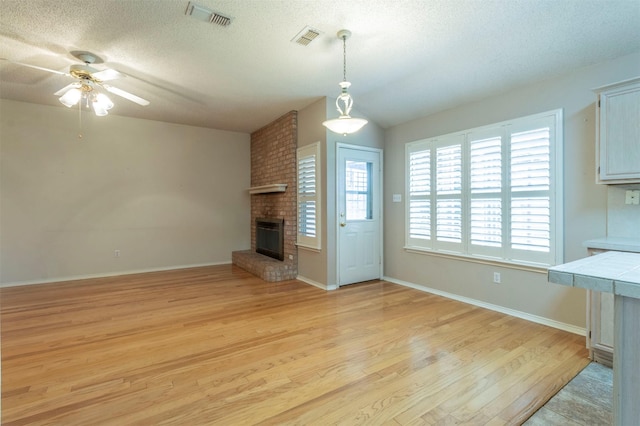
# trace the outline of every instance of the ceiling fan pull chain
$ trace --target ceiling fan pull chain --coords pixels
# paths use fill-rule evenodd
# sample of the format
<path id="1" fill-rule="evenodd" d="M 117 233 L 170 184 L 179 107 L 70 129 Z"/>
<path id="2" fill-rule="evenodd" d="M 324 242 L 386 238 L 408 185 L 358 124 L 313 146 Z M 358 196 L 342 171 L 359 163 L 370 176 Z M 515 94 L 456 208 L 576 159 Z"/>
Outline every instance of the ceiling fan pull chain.
<path id="1" fill-rule="evenodd" d="M 83 138 L 82 131 L 82 102 L 78 102 L 79 120 L 79 126 L 78 131 L 79 129 L 78 138 L 78 139 L 82 139 Z"/>

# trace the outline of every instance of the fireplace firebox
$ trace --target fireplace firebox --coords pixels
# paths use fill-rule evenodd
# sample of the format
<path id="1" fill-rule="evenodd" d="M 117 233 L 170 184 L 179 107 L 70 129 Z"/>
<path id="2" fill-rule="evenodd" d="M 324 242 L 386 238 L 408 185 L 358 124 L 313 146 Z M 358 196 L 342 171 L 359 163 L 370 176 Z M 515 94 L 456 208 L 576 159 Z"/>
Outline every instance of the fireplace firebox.
<path id="1" fill-rule="evenodd" d="M 272 218 L 256 218 L 256 252 L 273 258 L 282 261 L 284 260 L 284 219 Z"/>

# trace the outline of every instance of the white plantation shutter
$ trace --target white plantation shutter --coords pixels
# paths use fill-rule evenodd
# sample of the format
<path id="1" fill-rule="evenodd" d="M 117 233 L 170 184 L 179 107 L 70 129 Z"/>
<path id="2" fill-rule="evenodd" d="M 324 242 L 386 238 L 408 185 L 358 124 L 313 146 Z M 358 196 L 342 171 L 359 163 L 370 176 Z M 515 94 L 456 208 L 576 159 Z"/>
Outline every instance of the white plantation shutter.
<path id="1" fill-rule="evenodd" d="M 489 247 L 502 247 L 502 201 L 499 197 L 498 198 L 472 199 L 470 210 L 471 221 L 470 230 L 470 244 L 475 245 Z M 477 249 L 474 251 L 486 251 Z"/>
<path id="2" fill-rule="evenodd" d="M 558 226 L 562 216 L 562 186 L 561 159 L 562 111 L 557 110 L 507 122 L 423 141 L 407 144 L 407 248 L 448 251 L 467 256 L 498 259 L 519 264 L 552 265 L 562 262 L 562 229 Z"/>
<path id="3" fill-rule="evenodd" d="M 510 256 L 515 259 L 532 258 L 542 261 L 551 257 L 553 246 L 552 224 L 553 220 L 552 205 L 552 142 L 554 123 L 546 118 L 536 120 L 531 120 L 513 127 L 510 134 L 510 203 L 511 207 L 510 218 Z"/>
<path id="4" fill-rule="evenodd" d="M 431 194 L 431 149 L 424 146 L 415 146 L 415 151 L 408 152 L 409 193 L 408 195 L 409 205 L 408 211 L 409 235 L 408 239 L 431 240 L 431 202 L 430 198 Z"/>
<path id="5" fill-rule="evenodd" d="M 297 174 L 298 182 L 297 195 L 298 221 L 297 244 L 301 246 L 320 249 L 320 208 L 319 197 L 320 193 L 319 188 L 319 142 L 297 149 Z"/>
<path id="6" fill-rule="evenodd" d="M 470 141 L 470 186 L 471 192 L 475 194 L 490 193 L 500 193 L 502 186 L 502 140 L 501 136 L 496 136 L 490 138 Z"/>
<path id="7" fill-rule="evenodd" d="M 550 208 L 549 197 L 544 197 L 532 198 L 513 198 L 511 206 L 511 247 L 515 249 L 536 251 L 549 252 L 550 248 Z"/>
<path id="8" fill-rule="evenodd" d="M 512 192 L 545 191 L 549 191 L 550 181 L 550 129 L 549 127 L 511 134 L 511 142 L 510 146 L 511 150 L 511 188 Z"/>
<path id="9" fill-rule="evenodd" d="M 452 144 L 447 140 L 438 143 L 436 150 L 436 225 L 436 238 L 438 243 L 447 243 L 460 244 L 462 240 L 462 141 L 457 138 L 459 142 Z M 451 249 L 450 244 L 438 244 L 444 248 Z"/>
<path id="10" fill-rule="evenodd" d="M 300 198 L 298 223 L 299 225 L 299 234 L 311 237 L 316 237 L 316 205 L 315 201 L 316 189 L 315 166 L 315 156 L 308 156 L 299 160 L 298 167 L 298 194 Z"/>
<path id="11" fill-rule="evenodd" d="M 499 249 L 503 246 L 503 195 L 502 191 L 503 173 L 501 128 L 478 135 L 470 134 L 470 177 L 469 181 L 470 191 L 470 252 L 474 253 L 500 255 Z"/>

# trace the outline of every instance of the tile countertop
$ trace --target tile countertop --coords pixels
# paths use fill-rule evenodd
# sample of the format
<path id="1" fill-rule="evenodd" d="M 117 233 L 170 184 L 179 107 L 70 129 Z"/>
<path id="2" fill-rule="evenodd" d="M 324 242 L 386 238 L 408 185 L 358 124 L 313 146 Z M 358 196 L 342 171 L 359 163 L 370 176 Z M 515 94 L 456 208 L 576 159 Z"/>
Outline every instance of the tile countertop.
<path id="1" fill-rule="evenodd" d="M 640 253 L 611 251 L 549 268 L 548 273 L 548 281 L 553 283 L 604 292 L 613 293 L 617 295 L 640 299 Z"/>
<path id="2" fill-rule="evenodd" d="M 582 246 L 594 249 L 613 250 L 618 251 L 633 252 L 640 253 L 640 239 L 620 237 L 605 237 L 585 241 Z"/>

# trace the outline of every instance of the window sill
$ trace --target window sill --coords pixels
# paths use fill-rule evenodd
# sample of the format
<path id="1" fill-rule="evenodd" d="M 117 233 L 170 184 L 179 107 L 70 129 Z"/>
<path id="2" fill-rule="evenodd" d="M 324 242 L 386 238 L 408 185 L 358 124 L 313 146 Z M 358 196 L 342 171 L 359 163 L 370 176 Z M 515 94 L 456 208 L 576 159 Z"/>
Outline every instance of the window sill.
<path id="1" fill-rule="evenodd" d="M 317 253 L 321 253 L 321 248 L 314 247 L 306 245 L 300 244 L 301 243 L 296 243 L 296 245 L 299 249 L 303 249 L 303 250 Z"/>
<path id="2" fill-rule="evenodd" d="M 409 253 L 413 253 L 450 259 L 486 265 L 493 265 L 511 269 L 519 270 L 537 273 L 546 274 L 550 265 L 545 265 L 533 263 L 518 262 L 485 257 L 473 256 L 456 253 L 434 250 L 417 247 L 405 246 L 404 250 Z"/>

